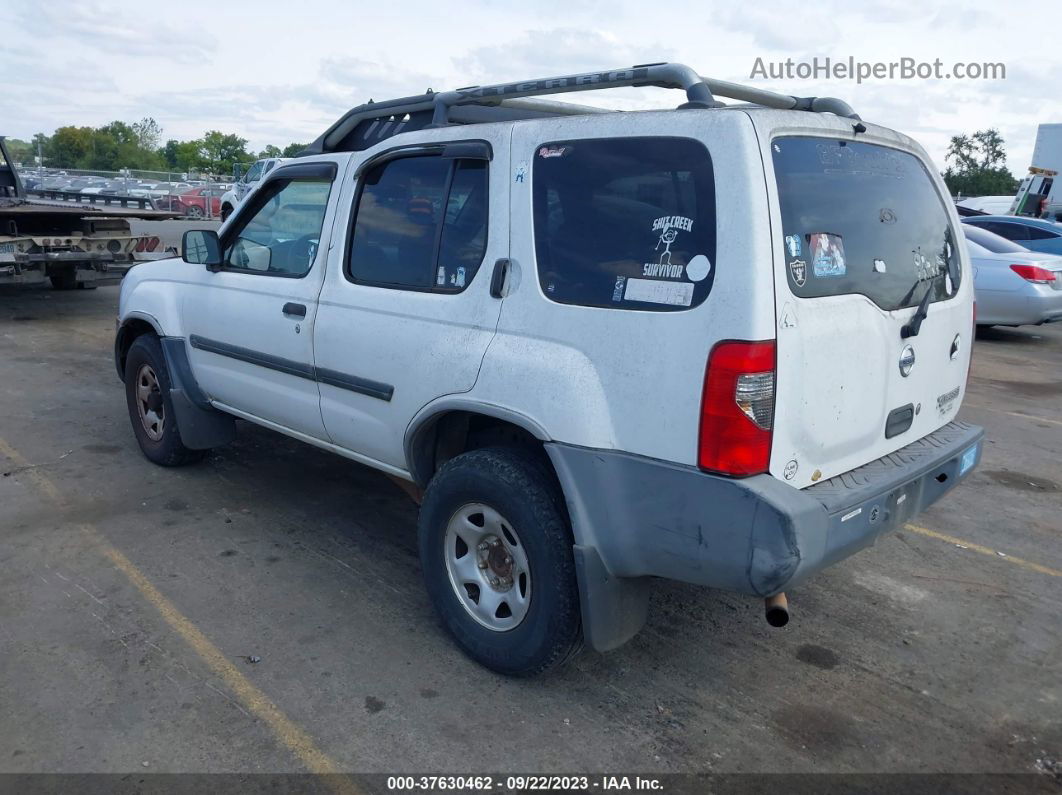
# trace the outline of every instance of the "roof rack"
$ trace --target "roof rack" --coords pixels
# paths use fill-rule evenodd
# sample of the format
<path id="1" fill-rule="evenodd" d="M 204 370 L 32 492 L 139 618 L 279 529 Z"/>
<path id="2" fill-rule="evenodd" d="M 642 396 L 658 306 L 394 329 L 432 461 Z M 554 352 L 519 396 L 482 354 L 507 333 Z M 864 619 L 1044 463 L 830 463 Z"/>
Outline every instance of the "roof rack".
<path id="1" fill-rule="evenodd" d="M 827 97 L 796 97 L 701 76 L 686 65 L 669 63 L 652 63 L 617 70 L 579 74 L 484 86 L 476 86 L 438 93 L 430 91 L 423 95 L 369 103 L 353 108 L 299 154 L 312 154 L 362 150 L 401 132 L 452 125 L 613 112 L 608 110 L 532 98 L 580 91 L 652 86 L 685 90 L 687 99 L 679 109 L 725 107 L 716 97 L 725 97 L 766 107 L 830 113 L 858 120 L 858 116 L 845 101 Z"/>

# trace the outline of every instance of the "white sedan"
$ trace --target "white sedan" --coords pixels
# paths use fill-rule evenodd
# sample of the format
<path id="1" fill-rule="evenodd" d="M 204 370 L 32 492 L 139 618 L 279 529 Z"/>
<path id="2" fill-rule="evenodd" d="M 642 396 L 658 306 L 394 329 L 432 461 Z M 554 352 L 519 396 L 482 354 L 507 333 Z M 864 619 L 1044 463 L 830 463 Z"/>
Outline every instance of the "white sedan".
<path id="1" fill-rule="evenodd" d="M 1032 325 L 1062 321 L 1062 258 L 1055 255 L 1031 251 L 992 232 L 966 224 L 962 225 L 973 267 L 976 298 L 976 321 L 979 326 L 1003 325 L 1007 326 Z"/>

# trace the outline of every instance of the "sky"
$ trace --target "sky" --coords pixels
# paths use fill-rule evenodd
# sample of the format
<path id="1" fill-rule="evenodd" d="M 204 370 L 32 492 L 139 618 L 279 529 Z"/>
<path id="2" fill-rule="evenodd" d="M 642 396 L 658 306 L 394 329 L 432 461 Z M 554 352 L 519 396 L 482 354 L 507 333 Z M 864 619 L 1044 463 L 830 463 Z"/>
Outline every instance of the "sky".
<path id="1" fill-rule="evenodd" d="M 67 124 L 96 126 L 117 119 L 131 122 L 150 115 L 162 125 L 164 138 L 197 138 L 210 128 L 239 134 L 257 151 L 269 143 L 309 142 L 349 108 L 366 101 L 458 87 L 615 68 L 662 60 L 686 63 L 704 75 L 801 96 L 837 96 L 849 102 L 864 119 L 905 132 L 923 144 L 941 169 L 950 136 L 996 126 L 1006 142 L 1009 168 L 1020 177 L 1028 170 L 1038 123 L 1062 121 L 1062 44 L 1062 4 L 817 0 L 763 2 L 630 2 L 626 0 L 540 0 L 526 4 L 485 0 L 366 2 L 362 0 L 273 0 L 177 3 L 153 0 L 3 0 L 6 38 L 0 50 L 0 134 L 25 139 Z M 749 79 L 756 63 L 809 62 L 815 58 L 875 62 L 942 60 L 946 72 L 956 63 L 1004 63 L 1005 80 L 891 79 Z M 676 106 L 684 96 L 664 89 L 627 89 L 574 96 L 572 101 L 631 109 Z"/>

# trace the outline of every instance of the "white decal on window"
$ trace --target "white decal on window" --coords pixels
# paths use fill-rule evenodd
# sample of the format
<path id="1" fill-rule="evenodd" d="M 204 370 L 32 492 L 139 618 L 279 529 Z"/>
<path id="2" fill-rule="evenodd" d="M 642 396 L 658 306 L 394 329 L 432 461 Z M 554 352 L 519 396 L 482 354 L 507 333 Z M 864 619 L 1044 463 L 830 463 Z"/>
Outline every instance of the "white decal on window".
<path id="1" fill-rule="evenodd" d="M 657 281 L 635 278 L 629 278 L 626 283 L 624 299 L 628 301 L 635 301 L 688 307 L 692 304 L 694 285 L 689 282 L 677 282 Z"/>
<path id="2" fill-rule="evenodd" d="M 694 282 L 699 282 L 706 278 L 711 271 L 712 265 L 706 255 L 699 254 L 694 256 L 686 266 L 686 274 L 689 279 Z"/>

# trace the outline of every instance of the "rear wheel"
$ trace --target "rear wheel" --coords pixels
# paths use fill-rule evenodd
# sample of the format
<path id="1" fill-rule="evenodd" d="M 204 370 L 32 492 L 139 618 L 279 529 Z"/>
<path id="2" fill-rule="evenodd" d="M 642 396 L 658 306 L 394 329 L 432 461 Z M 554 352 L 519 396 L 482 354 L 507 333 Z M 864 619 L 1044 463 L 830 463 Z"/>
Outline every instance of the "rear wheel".
<path id="1" fill-rule="evenodd" d="M 551 478 L 533 456 L 515 448 L 486 448 L 465 453 L 445 463 L 429 484 L 420 513 L 419 526 L 420 553 L 426 586 L 440 619 L 462 650 L 482 665 L 505 675 L 534 676 L 562 664 L 581 646 L 581 625 L 570 529 Z"/>
<path id="2" fill-rule="evenodd" d="M 196 205 L 193 205 L 188 208 L 186 213 L 189 218 L 196 219 L 201 219 L 204 215 L 203 209 Z"/>
<path id="3" fill-rule="evenodd" d="M 189 449 L 183 444 L 169 394 L 171 384 L 159 340 L 153 334 L 143 334 L 132 343 L 126 358 L 125 379 L 128 411 L 135 435 L 142 451 L 149 460 L 163 466 L 177 466 L 200 460 L 208 451 Z"/>
<path id="4" fill-rule="evenodd" d="M 230 204 L 226 203 L 221 206 L 221 219 L 223 222 L 228 220 L 233 211 L 233 208 Z"/>
<path id="5" fill-rule="evenodd" d="M 64 291 L 77 289 L 78 284 L 76 272 L 73 270 L 50 274 L 49 278 L 52 288 L 60 291 Z"/>

